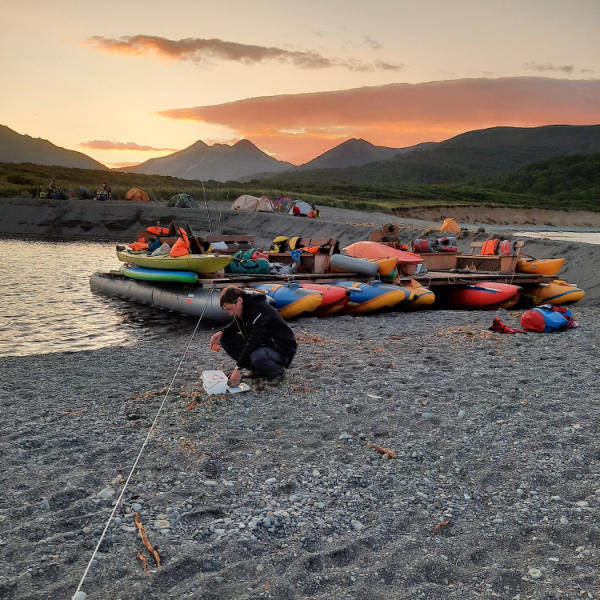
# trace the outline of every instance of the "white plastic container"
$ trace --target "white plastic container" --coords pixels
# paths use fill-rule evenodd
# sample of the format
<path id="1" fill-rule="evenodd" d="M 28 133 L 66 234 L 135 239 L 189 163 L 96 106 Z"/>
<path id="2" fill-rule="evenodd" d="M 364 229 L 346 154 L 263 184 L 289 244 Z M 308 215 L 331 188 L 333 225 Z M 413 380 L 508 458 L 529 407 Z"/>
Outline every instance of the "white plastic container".
<path id="1" fill-rule="evenodd" d="M 228 378 L 222 371 L 214 370 L 207 371 L 203 371 L 202 376 L 203 388 L 209 395 L 220 394 L 225 394 L 227 391 L 227 386 Z"/>

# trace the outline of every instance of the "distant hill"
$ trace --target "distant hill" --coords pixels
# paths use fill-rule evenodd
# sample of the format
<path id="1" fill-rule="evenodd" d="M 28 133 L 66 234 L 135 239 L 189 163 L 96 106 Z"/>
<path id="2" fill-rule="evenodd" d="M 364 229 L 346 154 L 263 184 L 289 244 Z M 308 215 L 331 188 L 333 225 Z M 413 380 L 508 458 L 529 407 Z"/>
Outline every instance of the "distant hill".
<path id="1" fill-rule="evenodd" d="M 263 152 L 248 140 L 241 140 L 232 146 L 217 144 L 210 146 L 200 140 L 188 148 L 165 157 L 151 159 L 139 165 L 118 169 L 122 171 L 144 174 L 152 174 L 177 177 L 185 179 L 212 180 L 223 182 L 240 179 L 258 172 L 271 174 L 289 169 L 293 164 L 274 159 Z"/>
<path id="2" fill-rule="evenodd" d="M 399 154 L 403 154 L 419 148 L 427 147 L 430 143 L 419 144 L 419 145 L 406 148 L 393 148 L 376 146 L 365 140 L 356 138 L 345 141 L 341 144 L 306 163 L 291 170 L 294 171 L 303 171 L 315 169 L 322 169 L 355 167 L 364 165 L 369 163 L 388 160 Z"/>
<path id="3" fill-rule="evenodd" d="M 581 198 L 587 198 L 595 200 L 596 206 L 600 206 L 600 152 L 591 154 L 579 154 L 558 157 L 545 161 L 532 163 L 520 169 L 515 173 L 506 174 L 494 179 L 481 182 L 481 187 L 519 194 L 533 194 L 545 196 L 560 196 L 566 199 Z"/>
<path id="4" fill-rule="evenodd" d="M 46 140 L 39 138 L 33 138 L 28 135 L 22 135 L 5 126 L 0 125 L 0 162 L 11 163 L 33 163 L 41 165 L 52 165 L 73 168 L 108 170 L 106 166 L 79 152 L 65 149 L 57 146 Z"/>
<path id="5" fill-rule="evenodd" d="M 516 170 L 532 162 L 580 153 L 600 152 L 600 125 L 578 126 L 554 125 L 534 128 L 497 127 L 465 133 L 440 143 L 432 144 L 405 154 L 399 154 L 391 159 L 358 167 L 304 171 L 295 170 L 271 178 L 281 185 L 295 183 L 341 183 L 359 185 L 393 185 L 457 183 L 482 176 L 493 177 Z"/>

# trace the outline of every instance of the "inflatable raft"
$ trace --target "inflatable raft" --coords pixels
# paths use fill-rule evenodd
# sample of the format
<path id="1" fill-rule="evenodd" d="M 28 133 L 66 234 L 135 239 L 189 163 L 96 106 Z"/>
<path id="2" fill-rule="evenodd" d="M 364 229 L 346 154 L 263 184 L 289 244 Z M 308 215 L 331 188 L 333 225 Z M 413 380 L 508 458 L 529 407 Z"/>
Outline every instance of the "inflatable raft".
<path id="1" fill-rule="evenodd" d="M 407 290 L 399 286 L 381 283 L 381 281 L 364 282 L 344 281 L 337 281 L 333 285 L 345 287 L 350 292 L 349 299 L 347 303 L 338 314 L 352 315 L 365 314 L 381 309 L 393 307 L 406 300 L 410 300 L 414 295 Z"/>
<path id="2" fill-rule="evenodd" d="M 90 277 L 90 285 L 93 290 L 100 291 L 112 296 L 117 296 L 129 300 L 195 317 L 200 317 L 204 311 L 203 319 L 214 322 L 223 323 L 231 320 L 227 312 L 222 309 L 219 304 L 220 290 L 192 287 L 184 287 L 180 285 L 160 284 L 138 280 L 97 272 Z"/>
<path id="3" fill-rule="evenodd" d="M 291 282 L 283 285 L 266 283 L 252 286 L 252 289 L 260 290 L 267 293 L 275 302 L 275 307 L 284 319 L 293 318 L 304 312 L 311 312 L 318 308 L 322 302 L 322 295 L 317 291 L 303 288 L 298 282 Z"/>
<path id="4" fill-rule="evenodd" d="M 343 287 L 327 284 L 317 284 L 302 282 L 300 284 L 304 289 L 316 291 L 321 294 L 322 298 L 321 305 L 314 310 L 313 314 L 318 317 L 322 317 L 329 316 L 338 312 L 346 305 L 349 299 L 349 292 Z"/>
<path id="5" fill-rule="evenodd" d="M 563 265 L 565 261 L 565 258 L 548 259 L 537 259 L 520 257 L 517 261 L 516 268 L 516 272 L 543 275 L 556 275 Z"/>
<path id="6" fill-rule="evenodd" d="M 436 305 L 447 308 L 466 310 L 493 310 L 501 308 L 511 308 L 519 301 L 521 288 L 515 285 L 485 281 L 474 284 L 470 284 L 462 286 L 436 286 Z"/>
<path id="7" fill-rule="evenodd" d="M 399 250 L 387 245 L 378 242 L 370 241 L 359 241 L 344 248 L 344 251 L 350 256 L 357 258 L 377 259 L 390 258 L 396 258 L 398 270 L 407 275 L 412 275 L 416 270 L 416 265 L 423 262 L 422 258 L 418 255 L 407 251 Z"/>
<path id="8" fill-rule="evenodd" d="M 542 304 L 548 304 L 556 306 L 560 306 L 574 303 L 580 301 L 585 296 L 585 292 L 575 285 L 562 280 L 555 280 L 550 283 L 534 284 L 530 285 L 524 284 L 520 304 L 524 306 L 536 306 Z"/>
<path id="9" fill-rule="evenodd" d="M 209 273 L 218 271 L 226 266 L 233 260 L 233 256 L 229 255 L 201 254 L 189 254 L 177 257 L 173 257 L 166 255 L 151 256 L 148 252 L 136 252 L 126 249 L 121 250 L 117 250 L 117 256 L 120 261 L 149 269 L 191 271 L 197 273 Z"/>
<path id="10" fill-rule="evenodd" d="M 414 299 L 410 301 L 401 303 L 397 306 L 401 310 L 415 310 L 431 306 L 435 301 L 435 294 L 428 288 L 420 284 L 417 280 L 411 279 L 408 284 L 403 285 L 405 289 L 414 294 Z"/>
<path id="11" fill-rule="evenodd" d="M 183 271 L 151 269 L 140 267 L 134 267 L 122 266 L 118 271 L 126 277 L 143 281 L 173 282 L 194 284 L 198 279 L 198 274 L 190 271 Z"/>

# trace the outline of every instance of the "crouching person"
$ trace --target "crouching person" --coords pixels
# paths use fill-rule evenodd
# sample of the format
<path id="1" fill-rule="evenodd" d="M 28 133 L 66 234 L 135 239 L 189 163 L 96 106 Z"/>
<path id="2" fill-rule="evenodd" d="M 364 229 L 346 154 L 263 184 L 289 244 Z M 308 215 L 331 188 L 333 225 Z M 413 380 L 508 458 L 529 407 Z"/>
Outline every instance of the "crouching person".
<path id="1" fill-rule="evenodd" d="M 238 386 L 241 379 L 241 369 L 251 369 L 251 376 L 262 376 L 266 378 L 266 385 L 277 386 L 284 377 L 285 369 L 289 367 L 297 349 L 297 343 L 293 331 L 285 322 L 276 309 L 267 302 L 265 295 L 248 293 L 236 286 L 229 286 L 223 290 L 220 296 L 220 305 L 234 320 L 221 330 L 216 332 L 210 339 L 211 348 L 217 350 L 222 346 L 228 355 L 236 361 L 235 369 L 229 378 L 229 386 Z"/>

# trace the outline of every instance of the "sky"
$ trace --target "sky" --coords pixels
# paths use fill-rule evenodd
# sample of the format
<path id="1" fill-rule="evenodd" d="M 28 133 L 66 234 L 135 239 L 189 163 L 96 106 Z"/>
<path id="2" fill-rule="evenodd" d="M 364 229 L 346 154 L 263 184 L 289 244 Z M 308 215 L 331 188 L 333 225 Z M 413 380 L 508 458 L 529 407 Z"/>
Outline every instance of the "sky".
<path id="1" fill-rule="evenodd" d="M 551 124 L 600 124 L 600 0 L 302 0 L 207 1 L 203 0 L 43 0 L 0 0 L 3 34 L 0 38 L 0 123 L 22 134 L 47 139 L 58 146 L 82 152 L 110 167 L 130 165 L 181 150 L 200 140 L 211 145 L 248 139 L 272 157 L 300 165 L 351 138 L 362 138 L 376 145 L 401 148 L 428 141 L 443 141 L 466 131 L 497 126 L 533 127 Z"/>

